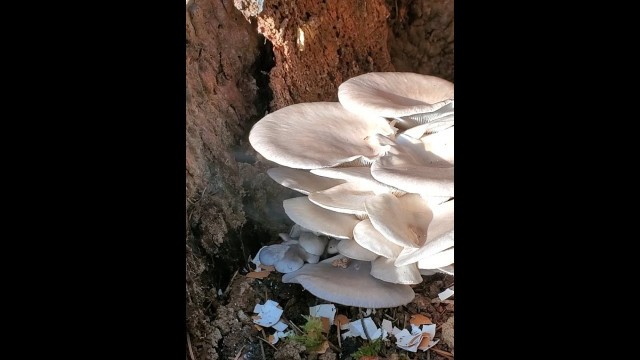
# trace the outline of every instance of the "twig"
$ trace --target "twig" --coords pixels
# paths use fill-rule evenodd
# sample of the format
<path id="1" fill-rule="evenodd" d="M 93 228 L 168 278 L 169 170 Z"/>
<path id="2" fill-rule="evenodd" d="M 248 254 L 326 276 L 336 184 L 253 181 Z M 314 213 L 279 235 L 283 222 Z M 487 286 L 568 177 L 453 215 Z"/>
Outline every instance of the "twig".
<path id="1" fill-rule="evenodd" d="M 231 279 L 223 294 L 223 295 L 227 295 L 233 282 L 233 281 L 237 275 L 238 274 L 238 270 L 236 270 L 231 278 Z"/>
<path id="2" fill-rule="evenodd" d="M 388 319 L 393 322 L 397 320 L 392 317 L 384 313 L 383 312 L 383 316 L 387 318 Z"/>
<path id="3" fill-rule="evenodd" d="M 446 357 L 449 358 L 453 359 L 454 358 L 453 354 L 452 354 L 449 352 L 434 348 L 435 347 L 429 348 L 438 354 Z"/>
<path id="4" fill-rule="evenodd" d="M 191 360 L 195 360 L 195 356 L 194 356 L 191 343 L 190 338 L 189 332 L 187 330 L 187 341 L 189 349 L 189 354 L 191 358 Z"/>
<path id="5" fill-rule="evenodd" d="M 246 343 L 238 352 L 236 355 L 236 358 L 235 356 L 234 360 L 238 360 L 242 354 L 242 350 L 246 347 Z"/>
<path id="6" fill-rule="evenodd" d="M 267 340 L 259 336 L 257 336 L 258 338 L 266 343 L 274 349 L 277 350 L 277 348 Z M 263 356 L 264 354 L 264 349 L 263 351 Z M 262 345 L 261 346 L 262 348 Z"/>
<path id="7" fill-rule="evenodd" d="M 341 324 L 342 323 L 338 322 L 337 327 L 337 335 L 338 343 L 341 350 Z"/>
<path id="8" fill-rule="evenodd" d="M 291 327 L 300 334 L 301 334 L 305 333 L 296 325 L 291 321 L 290 320 L 286 320 Z"/>
<path id="9" fill-rule="evenodd" d="M 259 342 L 260 346 L 262 357 L 263 360 L 266 360 L 266 358 L 264 350 L 262 343 L 263 342 Z M 265 340 L 258 336 L 259 339 L 265 341 Z"/>
<path id="10" fill-rule="evenodd" d="M 327 342 L 332 349 L 338 352 L 339 355 L 342 351 L 341 348 L 336 347 L 335 345 L 328 340 L 327 341 Z"/>
<path id="11" fill-rule="evenodd" d="M 364 320 L 362 316 L 362 314 L 359 315 L 361 315 L 360 320 L 366 337 L 368 341 L 371 341 L 371 337 L 369 335 L 365 325 Z"/>

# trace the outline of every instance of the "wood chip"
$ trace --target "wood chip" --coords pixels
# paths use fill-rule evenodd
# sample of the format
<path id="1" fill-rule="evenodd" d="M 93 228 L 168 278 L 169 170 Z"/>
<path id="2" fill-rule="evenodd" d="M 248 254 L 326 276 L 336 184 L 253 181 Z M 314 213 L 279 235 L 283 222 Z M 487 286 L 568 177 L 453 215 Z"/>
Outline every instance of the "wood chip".
<path id="1" fill-rule="evenodd" d="M 259 325 L 255 324 L 254 323 L 254 327 L 258 330 L 256 331 L 262 331 L 263 329 L 263 327 Z"/>
<path id="2" fill-rule="evenodd" d="M 412 314 L 410 318 L 410 324 L 417 326 L 425 325 L 428 324 L 432 324 L 432 322 L 430 318 L 421 314 Z"/>

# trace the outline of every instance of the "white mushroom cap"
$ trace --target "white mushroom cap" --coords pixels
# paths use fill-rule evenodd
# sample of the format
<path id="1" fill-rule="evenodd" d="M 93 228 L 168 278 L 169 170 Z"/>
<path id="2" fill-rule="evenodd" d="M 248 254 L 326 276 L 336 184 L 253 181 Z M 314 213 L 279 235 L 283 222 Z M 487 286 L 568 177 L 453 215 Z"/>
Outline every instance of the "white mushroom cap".
<path id="1" fill-rule="evenodd" d="M 421 151 L 416 147 L 407 145 L 411 138 L 400 134 L 397 139 L 405 138 L 396 143 L 387 154 L 375 160 L 371 167 L 371 175 L 377 180 L 386 184 L 392 185 L 406 192 L 424 194 L 432 196 L 454 196 L 454 167 L 441 167 L 447 165 L 435 160 L 434 155 L 425 151 Z"/>
<path id="2" fill-rule="evenodd" d="M 332 255 L 333 254 L 338 254 L 338 247 L 340 241 L 342 241 L 335 238 L 330 238 L 326 248 L 328 254 Z"/>
<path id="3" fill-rule="evenodd" d="M 285 253 L 289 250 L 290 246 L 281 244 L 274 244 L 261 248 L 257 255 L 258 258 L 261 264 L 269 266 L 273 265 L 284 257 Z"/>
<path id="4" fill-rule="evenodd" d="M 307 196 L 288 199 L 283 201 L 283 205 L 285 212 L 292 221 L 312 231 L 318 232 L 329 236 L 344 239 L 352 237 L 353 229 L 360 220 L 353 215 L 335 212 L 328 210 L 316 205 L 309 201 Z"/>
<path id="5" fill-rule="evenodd" d="M 450 200 L 442 204 L 431 207 L 433 214 L 433 218 L 430 223 L 428 229 L 426 242 L 418 249 L 404 248 L 394 263 L 398 266 L 413 263 L 449 248 L 454 246 L 454 200 Z"/>
<path id="6" fill-rule="evenodd" d="M 301 232 L 299 239 L 299 244 L 307 253 L 319 256 L 323 254 L 328 241 L 328 239 L 323 237 L 322 238 L 312 233 L 308 232 Z"/>
<path id="7" fill-rule="evenodd" d="M 370 167 L 339 167 L 337 168 L 329 168 L 315 169 L 311 170 L 311 173 L 324 177 L 335 179 L 341 179 L 351 183 L 357 184 L 363 188 L 378 194 L 383 193 L 393 193 L 399 196 L 406 193 L 394 187 L 383 183 L 373 178 Z"/>
<path id="8" fill-rule="evenodd" d="M 366 216 L 366 211 L 364 205 L 366 199 L 376 194 L 367 190 L 355 183 L 348 183 L 335 186 L 329 189 L 321 191 L 317 191 L 309 194 L 309 200 L 314 203 L 324 208 L 337 212 L 352 214 L 361 217 Z"/>
<path id="9" fill-rule="evenodd" d="M 403 249 L 403 247 L 392 242 L 385 237 L 378 231 L 375 228 L 369 219 L 365 219 L 355 226 L 353 232 L 354 240 L 362 247 L 369 250 L 374 253 L 383 257 L 393 259 L 397 258 Z"/>
<path id="10" fill-rule="evenodd" d="M 275 167 L 267 170 L 267 174 L 275 181 L 279 184 L 307 195 L 311 192 L 314 192 L 328 189 L 345 182 L 344 180 L 335 179 L 331 179 L 313 174 L 306 170 L 296 169 L 285 167 Z"/>
<path id="11" fill-rule="evenodd" d="M 396 117 L 432 112 L 448 104 L 454 97 L 454 84 L 446 80 L 432 76 L 403 72 L 373 72 L 351 78 L 340 85 L 338 91 L 338 97 L 341 104 L 350 111 L 371 116 Z"/>
<path id="12" fill-rule="evenodd" d="M 370 220 L 375 229 L 391 242 L 404 247 L 415 248 L 421 247 L 427 239 L 427 231 L 432 218 L 432 212 L 427 202 L 417 194 L 408 194 L 398 198 L 390 194 L 381 194 L 366 200 L 365 205 Z"/>
<path id="13" fill-rule="evenodd" d="M 281 273 L 287 273 L 292 272 L 299 269 L 304 265 L 304 261 L 300 254 L 298 245 L 294 245 L 289 247 L 289 248 L 282 258 L 274 264 L 276 270 Z"/>
<path id="14" fill-rule="evenodd" d="M 412 301 L 416 295 L 410 286 L 382 281 L 371 276 L 371 262 L 352 260 L 346 269 L 334 266 L 326 260 L 316 264 L 307 264 L 297 271 L 283 275 L 282 279 L 283 283 L 299 283 L 307 290 L 317 297 L 338 304 L 368 308 L 386 308 L 404 305 Z"/>
<path id="15" fill-rule="evenodd" d="M 454 263 L 454 247 L 448 249 L 432 255 L 425 257 L 421 258 L 417 263 L 418 269 L 433 269 L 442 268 L 446 266 Z"/>
<path id="16" fill-rule="evenodd" d="M 339 253 L 349 258 L 357 260 L 367 261 L 371 261 L 377 259 L 378 255 L 366 249 L 358 244 L 355 240 L 350 239 L 341 240 L 338 244 L 338 249 Z"/>
<path id="17" fill-rule="evenodd" d="M 266 116 L 256 123 L 250 132 L 249 139 L 254 149 L 267 159 L 284 166 L 301 169 L 310 169 L 334 166 L 363 157 L 369 160 L 373 160 L 386 151 L 388 147 L 378 144 L 376 134 L 391 135 L 395 133 L 387 121 L 380 117 L 372 117 L 349 112 L 336 102 L 317 102 L 290 105 Z"/>
<path id="18" fill-rule="evenodd" d="M 394 266 L 394 259 L 389 259 L 380 257 L 372 261 L 371 275 L 381 280 L 388 282 L 400 284 L 418 284 L 423 281 L 417 266 L 415 263 L 398 267 Z"/>

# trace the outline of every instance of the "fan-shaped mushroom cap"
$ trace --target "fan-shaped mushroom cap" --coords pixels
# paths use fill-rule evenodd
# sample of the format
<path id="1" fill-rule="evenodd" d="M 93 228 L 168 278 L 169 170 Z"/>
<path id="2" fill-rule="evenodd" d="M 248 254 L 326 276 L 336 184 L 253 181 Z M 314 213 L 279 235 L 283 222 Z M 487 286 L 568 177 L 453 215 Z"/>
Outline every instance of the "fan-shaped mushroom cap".
<path id="1" fill-rule="evenodd" d="M 378 231 L 375 228 L 369 219 L 365 219 L 357 224 L 354 228 L 353 232 L 354 240 L 362 247 L 378 255 L 388 258 L 393 259 L 397 258 L 403 249 L 403 247 L 392 242 L 385 237 Z"/>
<path id="2" fill-rule="evenodd" d="M 308 200 L 307 196 L 288 199 L 283 201 L 283 205 L 285 212 L 291 220 L 305 228 L 333 237 L 344 239 L 352 237 L 353 229 L 360 220 L 353 215 L 334 212 L 323 208 L 314 204 Z"/>
<path id="3" fill-rule="evenodd" d="M 332 211 L 343 213 L 352 214 L 361 217 L 366 216 L 366 211 L 364 205 L 366 199 L 376 194 L 372 191 L 368 191 L 361 186 L 355 183 L 348 183 L 335 186 L 329 189 L 321 191 L 317 191 L 309 194 L 309 200 L 315 204 Z"/>
<path id="4" fill-rule="evenodd" d="M 323 237 L 316 236 L 315 234 L 308 232 L 301 232 L 299 239 L 299 244 L 304 250 L 310 254 L 317 255 L 319 256 L 323 254 L 328 241 L 328 239 Z"/>
<path id="5" fill-rule="evenodd" d="M 422 258 L 418 260 L 417 265 L 419 269 L 433 269 L 442 268 L 446 266 L 454 263 L 454 247 L 448 249 L 432 255 Z"/>
<path id="6" fill-rule="evenodd" d="M 366 200 L 365 205 L 370 220 L 375 229 L 391 242 L 404 247 L 415 248 L 421 247 L 427 239 L 427 230 L 432 218 L 432 212 L 426 201 L 417 194 L 408 194 L 398 198 L 390 194 L 381 194 Z"/>
<path id="7" fill-rule="evenodd" d="M 267 159 L 284 166 L 301 169 L 310 169 L 334 166 L 363 157 L 371 161 L 386 151 L 387 147 L 379 145 L 375 134 L 391 135 L 395 132 L 385 119 L 357 114 L 349 112 L 336 102 L 317 102 L 290 105 L 266 116 L 256 123 L 250 132 L 249 139 L 254 149 Z"/>
<path id="8" fill-rule="evenodd" d="M 433 206 L 431 208 L 433 212 L 433 218 L 429 224 L 427 232 L 427 237 L 426 241 L 419 249 L 407 248 L 403 250 L 395 261 L 396 266 L 410 264 L 454 246 L 454 200 L 450 200 L 442 204 Z"/>
<path id="9" fill-rule="evenodd" d="M 368 308 L 386 308 L 404 305 L 412 301 L 416 295 L 410 286 L 386 282 L 375 278 L 370 275 L 371 267 L 371 262 L 351 260 L 346 269 L 334 266 L 326 260 L 315 264 L 307 264 L 298 270 L 284 275 L 282 279 L 283 283 L 299 283 L 307 290 L 317 297 L 338 304 Z"/>
<path id="10" fill-rule="evenodd" d="M 351 78 L 340 85 L 338 91 L 338 97 L 341 104 L 350 111 L 371 116 L 396 117 L 432 112 L 448 104 L 454 97 L 454 84 L 448 81 L 434 76 L 403 72 L 373 72 Z"/>
<path id="11" fill-rule="evenodd" d="M 375 160 L 371 167 L 371 174 L 376 180 L 410 193 L 417 193 L 432 196 L 454 196 L 454 166 L 442 167 L 447 165 L 436 160 L 441 160 L 430 153 L 413 146 L 408 146 L 411 138 L 400 134 L 397 139 L 405 138 L 391 147 L 390 151 L 385 155 Z"/>
<path id="12" fill-rule="evenodd" d="M 417 139 L 405 134 L 401 134 L 396 138 L 396 142 L 406 147 L 411 147 L 416 157 L 420 157 L 425 160 L 427 160 L 426 164 L 430 166 L 436 166 L 449 167 L 454 165 L 454 131 L 455 127 L 451 127 L 447 129 L 437 133 L 427 135 Z M 437 161 L 433 161 L 435 158 Z"/>
<path id="13" fill-rule="evenodd" d="M 339 167 L 337 168 L 324 168 L 311 170 L 311 173 L 324 177 L 335 179 L 341 179 L 346 181 L 349 183 L 357 184 L 363 188 L 378 194 L 383 193 L 392 193 L 398 196 L 406 194 L 404 192 L 394 187 L 381 182 L 373 178 L 370 167 Z"/>
<path id="14" fill-rule="evenodd" d="M 381 280 L 388 282 L 400 284 L 418 284 L 423 281 L 416 263 L 397 267 L 394 264 L 394 259 L 389 259 L 380 257 L 372 261 L 371 275 Z"/>
<path id="15" fill-rule="evenodd" d="M 328 189 L 345 182 L 344 180 L 332 179 L 312 174 L 308 171 L 304 170 L 285 167 L 276 167 L 267 170 L 267 174 L 275 181 L 279 184 L 307 195 L 311 192 L 314 192 Z"/>
<path id="16" fill-rule="evenodd" d="M 338 244 L 338 249 L 339 253 L 349 258 L 357 260 L 367 261 L 371 261 L 377 258 L 378 255 L 366 249 L 358 244 L 355 240 L 350 239 L 341 240 Z"/>

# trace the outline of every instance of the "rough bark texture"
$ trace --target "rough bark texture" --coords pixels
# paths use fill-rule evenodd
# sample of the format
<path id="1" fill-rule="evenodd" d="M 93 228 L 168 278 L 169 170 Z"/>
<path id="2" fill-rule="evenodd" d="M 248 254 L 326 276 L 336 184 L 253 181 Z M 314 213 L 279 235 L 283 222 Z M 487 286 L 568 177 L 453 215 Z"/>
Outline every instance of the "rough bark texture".
<path id="1" fill-rule="evenodd" d="M 301 0 L 297 1 L 279 0 L 266 0 L 263 12 L 258 15 L 258 31 L 273 43 L 276 64 L 270 75 L 270 85 L 273 92 L 272 111 L 295 103 L 317 101 L 337 101 L 337 88 L 343 81 L 360 74 L 373 71 L 394 71 L 387 47 L 388 28 L 386 22 L 389 12 L 383 0 L 358 0 L 350 1 L 328 0 Z"/>
<path id="2" fill-rule="evenodd" d="M 217 313 L 217 291 L 220 287 L 220 268 L 213 260 L 216 255 L 230 257 L 222 250 L 230 232 L 240 228 L 245 222 L 242 200 L 243 188 L 233 150 L 246 129 L 242 126 L 247 120 L 257 115 L 256 105 L 257 88 L 255 80 L 251 75 L 253 66 L 259 52 L 257 36 L 254 29 L 237 11 L 229 1 L 209 0 L 190 0 L 186 5 L 187 77 L 186 101 L 187 141 L 186 157 L 187 197 L 187 297 L 189 338 L 192 350 L 199 359 L 217 359 L 216 346 L 221 337 L 220 329 L 211 322 Z"/>
<path id="3" fill-rule="evenodd" d="M 337 101 L 337 87 L 348 78 L 371 71 L 411 71 L 453 79 L 453 1 L 441 0 L 382 0 L 341 1 L 337 0 L 188 0 L 186 6 L 187 75 L 186 106 L 187 133 L 186 166 L 187 193 L 186 212 L 187 229 L 186 240 L 187 272 L 188 358 L 199 359 L 233 358 L 244 345 L 245 359 L 262 359 L 261 350 L 250 320 L 250 310 L 258 299 L 248 283 L 236 281 L 227 289 L 235 270 L 241 274 L 247 258 L 263 245 L 276 240 L 278 232 L 287 231 L 291 223 L 282 210 L 282 200 L 299 195 L 275 183 L 264 172 L 275 164 L 265 160 L 251 148 L 247 138 L 252 125 L 268 111 L 274 111 L 290 104 L 313 101 Z"/>
<path id="4" fill-rule="evenodd" d="M 396 71 L 405 71 L 437 76 L 452 81 L 454 80 L 454 0 L 386 0 L 391 9 L 390 52 Z"/>

